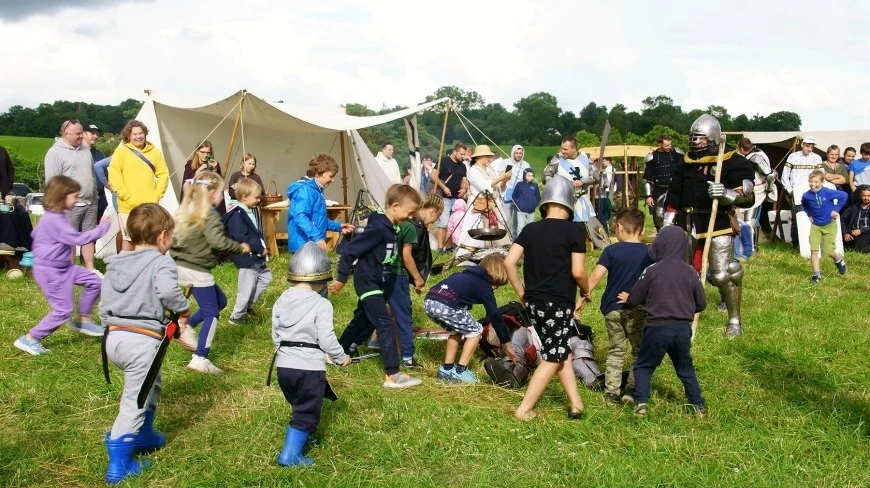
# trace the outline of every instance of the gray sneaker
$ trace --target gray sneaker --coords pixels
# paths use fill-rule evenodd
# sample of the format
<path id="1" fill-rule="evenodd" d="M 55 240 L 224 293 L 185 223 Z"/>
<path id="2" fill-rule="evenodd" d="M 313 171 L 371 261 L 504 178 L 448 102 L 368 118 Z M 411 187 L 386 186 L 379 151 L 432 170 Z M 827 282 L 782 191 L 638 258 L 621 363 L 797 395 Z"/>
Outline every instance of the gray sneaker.
<path id="1" fill-rule="evenodd" d="M 403 372 L 399 372 L 392 375 L 387 375 L 383 384 L 385 388 L 401 389 L 408 388 L 420 385 L 423 382 L 418 378 L 412 377 Z"/>
<path id="2" fill-rule="evenodd" d="M 90 321 L 83 322 L 73 321 L 70 324 L 70 329 L 76 332 L 92 337 L 102 337 L 105 333 L 105 329 L 102 327 L 97 325 Z"/>
<path id="3" fill-rule="evenodd" d="M 42 346 L 40 340 L 28 340 L 26 335 L 23 335 L 14 342 L 14 346 L 19 349 L 27 353 L 35 356 L 44 354 L 50 352 L 50 350 Z"/>

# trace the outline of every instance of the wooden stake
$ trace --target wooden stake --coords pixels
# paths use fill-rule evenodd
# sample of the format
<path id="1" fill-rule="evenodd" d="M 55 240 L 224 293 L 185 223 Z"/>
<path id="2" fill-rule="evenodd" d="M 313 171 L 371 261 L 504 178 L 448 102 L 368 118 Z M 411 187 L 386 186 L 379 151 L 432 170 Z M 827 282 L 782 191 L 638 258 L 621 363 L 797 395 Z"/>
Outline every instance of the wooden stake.
<path id="1" fill-rule="evenodd" d="M 444 147 L 446 134 L 446 130 L 448 118 L 451 107 L 452 102 L 449 98 L 446 104 L 441 137 L 437 163 L 435 170 L 435 176 L 434 180 L 438 181 L 438 175 L 440 171 L 440 166 L 441 162 L 444 152 Z M 438 185 L 434 185 L 432 190 L 433 194 L 437 191 Z"/>
<path id="2" fill-rule="evenodd" d="M 709 255 L 719 203 L 719 199 L 713 199 L 712 204 L 709 223 L 708 223 L 702 256 L 700 278 L 702 288 L 705 286 Z M 721 174 L 723 163 L 726 136 L 724 134 L 720 136 L 719 147 L 714 178 L 714 183 L 721 183 Z M 700 313 L 696 313 L 691 326 L 692 330 L 692 339 L 694 339 L 699 321 L 700 317 Z"/>
<path id="3" fill-rule="evenodd" d="M 230 161 L 232 154 L 235 139 L 240 122 L 244 103 L 245 91 L 242 94 L 242 99 L 239 105 L 239 109 L 235 120 L 231 137 L 229 144 L 228 151 L 223 168 L 223 177 L 228 179 L 228 173 L 231 168 Z"/>
<path id="4" fill-rule="evenodd" d="M 343 131 L 339 133 L 341 156 L 342 187 L 343 191 L 344 205 L 347 206 L 348 204 L 348 181 L 346 167 L 346 157 L 345 138 L 346 132 Z"/>

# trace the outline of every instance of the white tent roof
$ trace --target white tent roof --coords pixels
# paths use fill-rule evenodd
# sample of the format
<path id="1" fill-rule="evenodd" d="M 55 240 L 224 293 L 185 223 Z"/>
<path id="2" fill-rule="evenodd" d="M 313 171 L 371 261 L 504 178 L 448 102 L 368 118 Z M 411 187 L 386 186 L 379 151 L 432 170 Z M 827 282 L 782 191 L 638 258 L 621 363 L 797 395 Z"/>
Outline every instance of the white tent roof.
<path id="1" fill-rule="evenodd" d="M 380 205 L 391 182 L 355 130 L 400 119 L 445 102 L 444 98 L 392 113 L 368 117 L 347 116 L 341 108 L 319 108 L 268 102 L 248 92 L 240 91 L 224 99 L 203 107 L 187 108 L 167 105 L 148 98 L 136 118 L 149 128 L 148 140 L 161 149 L 170 171 L 170 186 L 160 204 L 173 213 L 177 208 L 185 164 L 199 144 L 206 139 L 213 143 L 215 159 L 220 162 L 226 179 L 239 168 L 241 158 L 247 151 L 257 157 L 257 174 L 263 179 L 267 193 L 285 195 L 289 185 L 305 175 L 309 161 L 315 153 L 329 153 L 339 163 L 339 174 L 325 192 L 327 199 L 353 206 L 358 190 L 368 189 Z M 240 126 L 235 137 L 232 153 L 228 153 L 237 116 Z M 279 230 L 285 225 L 282 217 Z"/>
<path id="2" fill-rule="evenodd" d="M 797 131 L 775 132 L 744 132 L 743 136 L 749 138 L 753 144 L 771 144 L 786 148 L 791 148 L 793 143 L 797 139 L 802 140 L 810 135 L 816 139 L 816 148 L 820 150 L 823 154 L 829 146 L 836 145 L 840 147 L 841 151 L 847 147 L 853 147 L 858 149 L 861 144 L 865 142 L 870 142 L 870 129 L 864 130 L 824 131 Z"/>

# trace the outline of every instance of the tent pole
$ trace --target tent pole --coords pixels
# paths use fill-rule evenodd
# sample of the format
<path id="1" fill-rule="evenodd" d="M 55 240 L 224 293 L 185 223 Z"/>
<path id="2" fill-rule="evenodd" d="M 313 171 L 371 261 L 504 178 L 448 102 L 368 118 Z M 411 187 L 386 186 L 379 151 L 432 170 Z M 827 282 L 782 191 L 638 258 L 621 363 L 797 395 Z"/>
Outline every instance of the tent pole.
<path id="1" fill-rule="evenodd" d="M 230 161 L 232 154 L 234 143 L 239 125 L 242 112 L 243 108 L 244 96 L 245 96 L 243 91 L 242 97 L 236 119 L 235 120 L 229 144 L 227 156 L 224 165 L 224 169 L 223 173 L 224 177 L 228 177 L 228 172 L 231 168 Z"/>
<path id="2" fill-rule="evenodd" d="M 437 181 L 437 176 L 440 172 L 440 166 L 442 158 L 443 157 L 447 123 L 452 101 L 448 99 L 446 104 L 441 137 L 437 163 L 435 168 L 436 178 Z M 437 184 L 433 186 L 433 195 L 437 190 L 438 186 Z"/>
<path id="3" fill-rule="evenodd" d="M 346 156 L 345 135 L 343 131 L 339 133 L 341 155 L 342 186 L 343 193 L 344 203 L 346 207 L 348 204 L 348 182 L 346 166 Z"/>
<path id="4" fill-rule="evenodd" d="M 629 208 L 628 193 L 629 178 L 628 175 L 628 162 L 627 147 L 628 146 L 624 145 L 624 162 L 623 166 L 625 171 L 624 176 L 623 203 L 623 208 Z"/>

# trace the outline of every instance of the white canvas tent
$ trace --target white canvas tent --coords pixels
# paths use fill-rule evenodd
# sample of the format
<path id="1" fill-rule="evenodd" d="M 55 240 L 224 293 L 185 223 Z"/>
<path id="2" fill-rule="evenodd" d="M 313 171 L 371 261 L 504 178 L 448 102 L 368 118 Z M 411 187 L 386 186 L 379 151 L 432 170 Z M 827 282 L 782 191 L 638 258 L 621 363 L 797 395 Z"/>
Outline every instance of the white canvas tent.
<path id="1" fill-rule="evenodd" d="M 278 192 L 285 196 L 288 185 L 305 175 L 308 162 L 315 152 L 331 153 L 341 168 L 334 182 L 326 191 L 326 199 L 352 205 L 358 190 L 367 189 L 380 201 L 391 184 L 356 130 L 411 116 L 423 110 L 446 102 L 445 98 L 389 114 L 367 117 L 347 116 L 341 108 L 319 108 L 268 102 L 248 92 L 241 91 L 224 99 L 203 107 L 189 108 L 167 105 L 148 98 L 136 118 L 149 128 L 148 140 L 162 150 L 171 174 L 169 189 L 160 204 L 173 213 L 177 208 L 185 163 L 201 141 L 207 139 L 213 142 L 216 160 L 220 162 L 226 177 L 238 170 L 241 156 L 248 151 L 257 157 L 257 171 L 270 193 Z M 100 256 L 114 253 L 113 238 L 116 228 L 96 245 Z M 412 172 L 420 173 L 419 161 L 412 161 Z M 234 140 L 232 152 L 228 158 L 226 152 Z M 286 225 L 281 221 L 279 229 Z"/>

